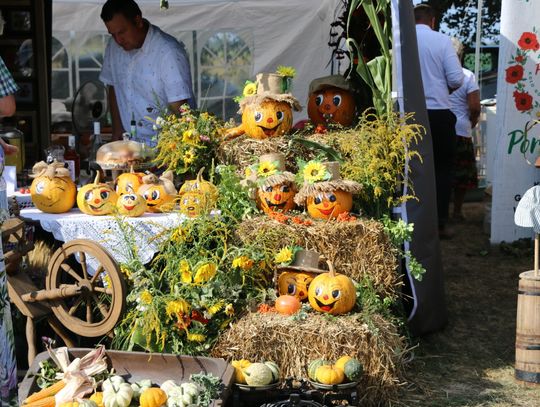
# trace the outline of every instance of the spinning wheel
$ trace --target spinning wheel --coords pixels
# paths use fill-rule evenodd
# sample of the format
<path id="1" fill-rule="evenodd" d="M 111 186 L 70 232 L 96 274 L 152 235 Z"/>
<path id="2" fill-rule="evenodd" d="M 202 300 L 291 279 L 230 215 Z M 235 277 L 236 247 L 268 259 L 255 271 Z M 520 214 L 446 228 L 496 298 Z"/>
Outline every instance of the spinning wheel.
<path id="1" fill-rule="evenodd" d="M 46 289 L 51 293 L 61 294 L 57 299 L 51 302 L 51 307 L 54 313 L 64 326 L 81 336 L 94 337 L 105 335 L 113 329 L 121 317 L 125 307 L 126 287 L 118 265 L 108 252 L 98 244 L 88 240 L 75 240 L 65 244 L 56 251 L 51 260 L 46 281 Z M 90 275 L 88 265 L 88 255 L 100 262 L 94 275 Z"/>

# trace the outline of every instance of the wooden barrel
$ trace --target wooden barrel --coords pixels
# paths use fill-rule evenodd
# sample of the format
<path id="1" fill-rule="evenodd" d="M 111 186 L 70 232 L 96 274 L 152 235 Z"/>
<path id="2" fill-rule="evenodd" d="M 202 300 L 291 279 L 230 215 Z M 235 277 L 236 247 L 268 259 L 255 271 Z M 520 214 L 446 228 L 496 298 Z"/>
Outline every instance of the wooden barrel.
<path id="1" fill-rule="evenodd" d="M 520 381 L 535 384 L 540 384 L 540 276 L 535 277 L 534 271 L 528 271 L 520 274 L 518 294 L 516 330 L 515 378 Z"/>

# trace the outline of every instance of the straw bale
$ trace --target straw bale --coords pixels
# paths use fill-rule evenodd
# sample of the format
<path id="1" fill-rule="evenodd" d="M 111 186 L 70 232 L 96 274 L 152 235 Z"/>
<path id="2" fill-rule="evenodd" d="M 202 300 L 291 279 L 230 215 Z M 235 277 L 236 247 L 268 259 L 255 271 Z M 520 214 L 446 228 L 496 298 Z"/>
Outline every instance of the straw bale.
<path id="1" fill-rule="evenodd" d="M 369 315 L 354 314 L 330 318 L 325 314 L 309 312 L 306 319 L 300 320 L 275 313 L 248 313 L 221 335 L 212 351 L 212 356 L 230 359 L 247 359 L 251 361 L 275 361 L 279 366 L 283 377 L 307 378 L 307 366 L 313 359 L 322 358 L 334 361 L 344 355 L 349 355 L 358 359 L 364 365 L 364 374 L 358 386 L 363 399 L 362 405 L 375 405 L 380 402 L 395 399 L 401 381 L 403 356 L 406 351 L 406 339 L 399 334 L 395 325 L 376 314 Z"/>
<path id="2" fill-rule="evenodd" d="M 384 297 L 388 296 L 394 298 L 398 296 L 401 281 L 397 268 L 397 254 L 386 234 L 381 223 L 375 220 L 359 219 L 348 222 L 330 221 L 326 222 L 313 220 L 313 226 L 308 226 L 293 224 L 282 224 L 266 216 L 261 216 L 243 221 L 237 229 L 237 235 L 244 242 L 255 242 L 269 250 L 275 252 L 285 246 L 297 245 L 309 250 L 315 250 L 332 262 L 337 272 L 344 274 L 357 281 L 361 281 L 364 277 L 368 277 L 377 293 Z"/>

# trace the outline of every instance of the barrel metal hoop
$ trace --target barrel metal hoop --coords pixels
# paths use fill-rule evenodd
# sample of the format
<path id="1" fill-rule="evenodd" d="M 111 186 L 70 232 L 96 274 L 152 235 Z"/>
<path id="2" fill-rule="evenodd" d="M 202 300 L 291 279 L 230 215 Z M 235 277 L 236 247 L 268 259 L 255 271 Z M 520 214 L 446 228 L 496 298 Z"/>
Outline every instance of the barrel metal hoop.
<path id="1" fill-rule="evenodd" d="M 518 294 L 521 295 L 536 296 L 540 296 L 540 291 L 534 292 L 526 291 L 522 290 L 518 290 Z"/>
<path id="2" fill-rule="evenodd" d="M 515 378 L 518 380 L 535 383 L 540 383 L 540 373 L 529 372 L 517 369 L 515 369 Z"/>

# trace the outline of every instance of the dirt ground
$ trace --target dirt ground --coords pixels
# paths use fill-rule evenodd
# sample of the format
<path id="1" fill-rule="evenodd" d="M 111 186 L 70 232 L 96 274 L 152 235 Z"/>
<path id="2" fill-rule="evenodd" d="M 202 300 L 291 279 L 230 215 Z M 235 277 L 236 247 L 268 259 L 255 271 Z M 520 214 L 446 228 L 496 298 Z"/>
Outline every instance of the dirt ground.
<path id="1" fill-rule="evenodd" d="M 467 220 L 451 225 L 455 234 L 453 239 L 441 241 L 445 280 L 446 298 L 449 317 L 448 325 L 440 332 L 421 338 L 412 354 L 412 360 L 406 366 L 407 383 L 401 402 L 407 406 L 540 406 L 540 387 L 523 386 L 514 380 L 515 328 L 519 274 L 533 268 L 533 253 L 530 241 L 490 246 L 487 234 L 483 232 L 484 206 L 482 202 L 465 203 L 464 214 Z"/>

